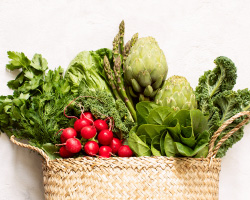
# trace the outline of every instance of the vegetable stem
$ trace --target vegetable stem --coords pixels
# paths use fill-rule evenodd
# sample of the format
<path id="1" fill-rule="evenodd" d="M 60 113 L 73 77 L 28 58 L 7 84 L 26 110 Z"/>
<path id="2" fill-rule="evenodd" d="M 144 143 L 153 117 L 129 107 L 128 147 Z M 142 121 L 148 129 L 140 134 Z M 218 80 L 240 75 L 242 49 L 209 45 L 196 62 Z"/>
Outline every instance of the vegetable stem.
<path id="1" fill-rule="evenodd" d="M 121 79 L 121 59 L 119 55 L 115 60 L 114 67 L 114 73 L 116 78 L 116 82 L 118 86 L 118 90 L 121 95 L 122 96 L 124 101 L 130 112 L 135 122 L 136 120 L 136 112 L 126 93 L 123 81 Z"/>
<path id="2" fill-rule="evenodd" d="M 122 51 L 123 59 L 123 66 L 128 56 L 130 50 L 135 43 L 138 39 L 138 33 L 137 33 L 133 35 L 131 39 L 131 40 L 128 41 L 125 46 L 124 50 Z"/>
<path id="3" fill-rule="evenodd" d="M 114 76 L 112 72 L 108 58 L 105 55 L 104 60 L 104 70 L 106 74 L 109 81 L 109 83 L 111 87 L 116 99 L 121 99 L 120 95 L 118 94 L 115 81 Z"/>
<path id="4" fill-rule="evenodd" d="M 124 21 L 123 19 L 119 26 L 119 37 L 120 35 L 119 43 L 120 49 L 120 53 L 121 55 L 124 50 L 124 39 L 125 25 Z"/>

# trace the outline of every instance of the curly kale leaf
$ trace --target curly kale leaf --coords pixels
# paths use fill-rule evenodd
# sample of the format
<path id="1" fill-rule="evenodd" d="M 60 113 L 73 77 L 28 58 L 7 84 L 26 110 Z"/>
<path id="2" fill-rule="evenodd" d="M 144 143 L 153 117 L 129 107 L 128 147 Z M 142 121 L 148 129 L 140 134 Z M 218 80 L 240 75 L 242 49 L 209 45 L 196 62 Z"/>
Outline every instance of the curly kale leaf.
<path id="1" fill-rule="evenodd" d="M 108 117 L 112 117 L 114 121 L 114 127 L 113 132 L 116 133 L 119 138 L 126 138 L 130 130 L 134 124 L 127 108 L 122 100 L 115 100 L 114 98 L 109 92 L 101 90 L 95 90 L 95 91 L 83 89 L 85 87 L 81 87 L 81 85 L 85 83 L 80 83 L 79 90 L 79 96 L 92 96 L 90 97 L 86 97 L 80 98 L 78 102 L 84 107 L 84 111 L 91 111 L 95 118 L 99 118 L 104 119 Z"/>
<path id="2" fill-rule="evenodd" d="M 222 56 L 215 58 L 214 62 L 217 66 L 212 70 L 206 71 L 203 76 L 202 75 L 199 79 L 199 83 L 197 87 L 195 92 L 198 104 L 199 110 L 200 108 L 205 115 L 209 115 L 210 111 L 213 107 L 212 98 L 217 95 L 217 94 L 226 90 L 232 90 L 236 82 L 237 74 L 236 75 L 237 70 L 234 63 L 228 58 L 223 56 Z"/>
<path id="3" fill-rule="evenodd" d="M 236 114 L 242 111 L 243 100 L 242 100 L 240 95 L 238 92 L 230 90 L 226 90 L 226 91 L 220 93 L 214 97 L 213 102 L 215 108 L 215 112 L 213 113 L 212 117 L 209 121 L 210 131 L 211 134 L 215 132 L 222 124 Z M 244 132 L 243 133 L 243 128 L 242 128 L 236 132 L 227 140 L 223 143 L 218 152 L 217 157 L 223 157 L 228 149 L 228 148 L 232 147 L 232 145 L 240 140 L 243 136 Z M 244 118 L 245 117 L 237 118 L 234 122 L 227 126 L 227 127 L 218 138 L 216 143 L 228 132 L 240 123 Z M 248 98 L 250 97 L 249 95 Z"/>
<path id="4" fill-rule="evenodd" d="M 237 70 L 234 63 L 228 58 L 223 56 L 222 56 L 215 58 L 214 62 L 217 66 L 212 70 L 206 71 L 203 76 L 201 76 L 199 80 L 199 84 L 196 89 L 197 94 L 204 94 L 210 98 L 211 98 L 216 95 L 216 94 L 226 90 L 232 90 L 236 82 L 237 74 L 236 75 Z"/>
<path id="5" fill-rule="evenodd" d="M 227 57 L 220 56 L 214 60 L 216 67 L 212 70 L 206 71 L 203 76 L 200 77 L 198 85 L 195 92 L 198 104 L 198 108 L 207 116 L 209 128 L 210 136 L 227 120 L 236 114 L 242 111 L 246 110 L 250 110 L 250 91 L 247 89 L 235 91 L 232 90 L 236 82 L 237 77 L 235 64 Z M 243 128 L 241 128 L 228 139 L 221 147 L 218 152 L 217 157 L 223 157 L 228 149 L 229 148 L 243 137 Z M 245 118 L 243 117 L 237 119 L 224 130 L 217 140 L 216 143 L 230 130 L 242 121 Z"/>

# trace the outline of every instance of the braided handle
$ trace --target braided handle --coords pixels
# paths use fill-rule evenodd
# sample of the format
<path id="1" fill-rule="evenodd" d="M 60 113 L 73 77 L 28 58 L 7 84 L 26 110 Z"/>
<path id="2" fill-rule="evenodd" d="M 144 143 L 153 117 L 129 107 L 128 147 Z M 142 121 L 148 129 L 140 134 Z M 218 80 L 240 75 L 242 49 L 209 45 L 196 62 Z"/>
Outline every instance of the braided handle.
<path id="1" fill-rule="evenodd" d="M 207 158 L 214 158 L 216 155 L 219 149 L 224 142 L 232 135 L 249 121 L 250 117 L 250 111 L 244 111 L 235 115 L 223 123 L 219 128 L 213 135 L 210 141 L 209 146 L 209 150 Z M 245 119 L 235 127 L 231 130 L 224 136 L 223 136 L 214 148 L 214 144 L 219 135 L 221 134 L 224 129 L 236 119 L 247 114 L 247 118 Z"/>
<path id="2" fill-rule="evenodd" d="M 30 149 L 39 153 L 45 160 L 47 164 L 48 167 L 49 165 L 50 159 L 49 157 L 42 149 L 32 146 L 31 145 L 22 143 L 16 140 L 15 141 L 15 137 L 13 134 L 10 138 L 11 142 L 19 146 Z"/>

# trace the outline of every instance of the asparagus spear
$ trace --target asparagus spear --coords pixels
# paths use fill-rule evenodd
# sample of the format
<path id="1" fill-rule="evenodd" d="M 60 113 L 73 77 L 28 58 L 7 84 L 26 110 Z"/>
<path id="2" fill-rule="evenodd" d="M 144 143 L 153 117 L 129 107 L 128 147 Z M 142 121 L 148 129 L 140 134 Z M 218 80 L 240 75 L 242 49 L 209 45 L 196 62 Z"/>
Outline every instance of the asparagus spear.
<path id="1" fill-rule="evenodd" d="M 119 32 L 115 37 L 113 41 L 113 61 L 115 62 L 116 57 L 120 56 L 119 55 L 119 38 L 120 40 Z"/>
<path id="2" fill-rule="evenodd" d="M 126 93 L 126 92 L 123 79 L 123 69 L 122 67 L 125 61 L 124 59 L 127 58 L 127 57 L 132 46 L 134 45 L 138 38 L 138 33 L 133 35 L 133 36 L 129 42 L 127 43 L 125 47 L 124 46 L 124 34 L 125 26 L 124 21 L 122 21 L 119 26 L 119 31 L 117 35 L 115 37 L 113 41 L 113 59 L 114 65 L 112 69 L 111 67 L 108 59 L 105 55 L 104 60 L 104 70 L 109 81 L 110 86 L 111 86 L 116 99 L 123 99 L 124 102 L 129 110 L 134 121 L 136 121 L 136 113 L 134 108 L 132 99 L 130 95 Z"/>
<path id="3" fill-rule="evenodd" d="M 113 72 L 112 70 L 108 59 L 107 56 L 104 56 L 104 70 L 109 81 L 109 83 L 111 87 L 116 99 L 121 99 L 117 91 L 116 85 L 116 81 L 115 81 Z"/>
<path id="4" fill-rule="evenodd" d="M 123 19 L 119 26 L 119 33 L 118 33 L 120 37 L 119 40 L 120 53 L 121 55 L 124 50 L 124 39 L 125 25 L 124 21 Z"/>
<path id="5" fill-rule="evenodd" d="M 138 39 L 138 33 L 137 33 L 133 35 L 131 39 L 132 40 L 129 40 L 126 44 L 124 49 L 122 53 L 123 55 L 123 66 L 128 56 L 130 50 L 135 43 Z"/>
<path id="6" fill-rule="evenodd" d="M 122 97 L 132 116 L 134 120 L 135 122 L 136 120 L 136 112 L 133 106 L 133 105 L 129 99 L 126 93 L 124 83 L 121 78 L 122 78 L 121 69 L 121 59 L 119 55 L 115 60 L 114 67 L 114 73 L 116 78 L 117 88 L 119 93 Z"/>

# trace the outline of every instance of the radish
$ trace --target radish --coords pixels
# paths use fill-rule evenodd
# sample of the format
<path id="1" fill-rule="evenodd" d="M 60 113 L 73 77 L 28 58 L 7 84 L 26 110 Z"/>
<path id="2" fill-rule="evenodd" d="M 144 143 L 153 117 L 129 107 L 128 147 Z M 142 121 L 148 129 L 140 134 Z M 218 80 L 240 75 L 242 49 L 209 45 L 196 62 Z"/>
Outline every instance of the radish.
<path id="1" fill-rule="evenodd" d="M 89 120 L 85 119 L 77 119 L 74 124 L 74 129 L 78 132 L 80 132 L 83 127 L 91 125 L 91 122 Z"/>
<path id="2" fill-rule="evenodd" d="M 68 140 L 67 139 L 76 137 L 77 136 L 77 132 L 72 128 L 68 127 L 70 128 L 62 129 L 63 131 L 60 137 L 61 142 L 64 143 Z"/>
<path id="3" fill-rule="evenodd" d="M 96 128 L 98 132 L 99 132 L 105 129 L 108 129 L 108 125 L 107 125 L 106 121 L 99 119 L 98 119 L 94 121 L 94 125 Z"/>
<path id="4" fill-rule="evenodd" d="M 75 154 L 70 152 L 65 148 L 67 147 L 63 146 L 59 149 L 59 153 L 62 158 L 68 158 L 73 156 Z"/>
<path id="5" fill-rule="evenodd" d="M 118 156 L 121 157 L 130 157 L 134 154 L 133 153 L 132 151 L 128 145 L 124 145 L 120 147 L 118 151 Z"/>
<path id="6" fill-rule="evenodd" d="M 84 149 L 84 150 L 88 155 L 93 156 L 95 156 L 98 152 L 99 150 L 99 146 L 97 142 L 93 141 L 89 141 L 85 144 Z"/>
<path id="7" fill-rule="evenodd" d="M 93 126 L 86 126 L 82 128 L 81 131 L 81 135 L 84 139 L 88 139 L 93 138 L 96 134 L 97 132 L 95 127 Z"/>
<path id="8" fill-rule="evenodd" d="M 80 119 L 88 119 L 86 120 L 90 121 L 91 125 L 94 121 L 93 116 L 91 112 L 85 112 L 80 115 Z"/>
<path id="9" fill-rule="evenodd" d="M 66 145 L 66 149 L 70 152 L 72 153 L 76 153 L 80 152 L 82 147 L 81 143 L 78 139 L 74 138 L 71 138 L 67 140 L 65 144 Z"/>
<path id="10" fill-rule="evenodd" d="M 101 131 L 98 135 L 98 139 L 99 143 L 103 145 L 108 145 L 106 146 L 110 145 L 111 142 L 113 138 L 113 132 L 111 130 L 105 129 Z"/>
<path id="11" fill-rule="evenodd" d="M 116 154 L 121 146 L 122 146 L 122 144 L 121 140 L 117 138 L 113 138 L 109 146 L 111 147 L 113 155 L 114 154 Z"/>
<path id="12" fill-rule="evenodd" d="M 111 155 L 112 151 L 111 147 L 107 146 L 101 146 L 99 150 L 99 155 L 102 157 L 109 158 Z"/>

